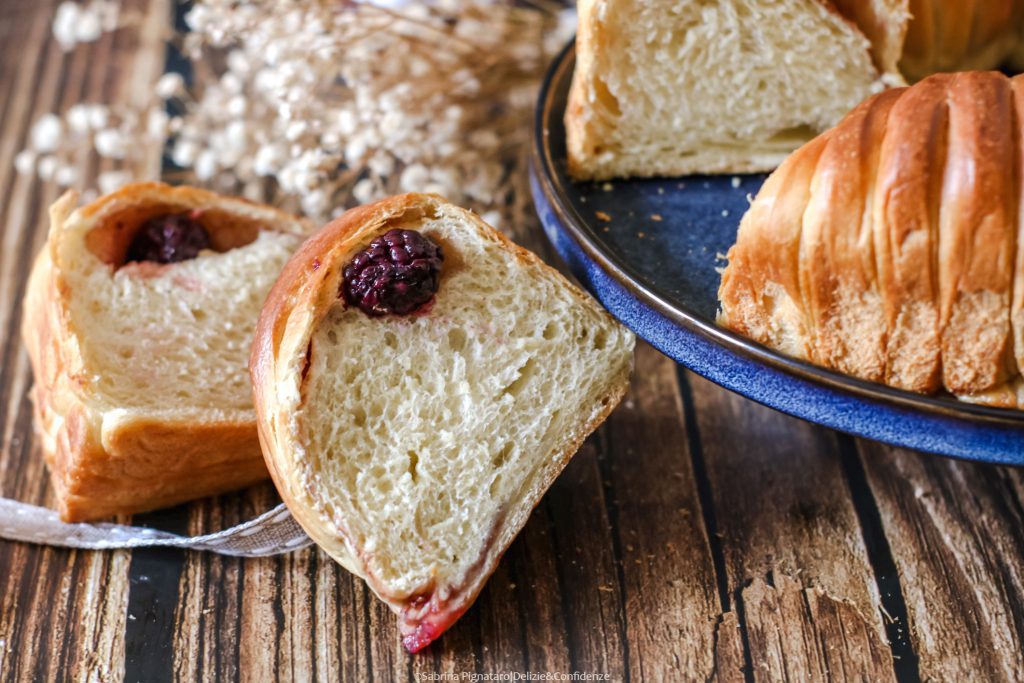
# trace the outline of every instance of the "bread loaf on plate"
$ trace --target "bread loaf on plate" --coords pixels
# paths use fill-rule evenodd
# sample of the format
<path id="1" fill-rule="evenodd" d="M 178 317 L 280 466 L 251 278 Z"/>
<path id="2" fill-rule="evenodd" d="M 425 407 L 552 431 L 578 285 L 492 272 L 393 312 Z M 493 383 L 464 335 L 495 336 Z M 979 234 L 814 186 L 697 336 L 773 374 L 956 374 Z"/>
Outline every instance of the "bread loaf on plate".
<path id="1" fill-rule="evenodd" d="M 830 3 L 817 0 L 715 0 L 711 2 L 650 2 L 638 0 L 580 0 L 575 70 L 566 113 L 569 172 L 578 179 L 726 172 L 752 172 L 775 168 L 787 154 L 818 132 L 832 125 L 863 99 L 892 83 L 900 83 L 891 46 L 881 50 L 876 64 L 868 38 Z M 848 2 L 877 22 L 879 36 L 890 30 L 891 20 L 876 17 L 894 2 Z"/>
<path id="2" fill-rule="evenodd" d="M 474 215 L 431 194 L 397 196 L 349 211 L 308 240 L 283 271 L 261 314 L 250 362 L 263 449 L 277 488 L 297 520 L 324 550 L 359 577 L 399 616 L 404 645 L 414 653 L 434 640 L 469 607 L 534 506 L 588 434 L 602 422 L 627 390 L 634 338 L 590 299 L 532 254 L 515 246 Z"/>
<path id="3" fill-rule="evenodd" d="M 642 2 L 638 0 L 579 0 L 579 29 L 576 45 L 576 66 L 566 114 L 569 171 L 576 179 L 762 171 L 776 167 L 793 149 L 835 123 L 871 93 L 940 71 L 996 68 L 1015 55 L 1024 60 L 1024 0 L 778 0 L 715 0 L 707 2 Z"/>
<path id="4" fill-rule="evenodd" d="M 267 477 L 258 441 L 247 366 L 248 351 L 262 302 L 288 257 L 298 247 L 304 227 L 298 220 L 271 208 L 187 187 L 135 183 L 76 210 L 77 196 L 68 192 L 51 209 L 51 226 L 45 246 L 35 262 L 27 288 L 22 332 L 36 378 L 32 393 L 37 427 L 62 517 L 70 522 L 150 510 L 248 485 Z"/>
<path id="5" fill-rule="evenodd" d="M 1022 191 L 1024 77 L 1009 78 L 994 71 L 934 75 L 911 87 L 889 90 L 856 107 L 840 124 L 798 150 L 770 176 L 742 220 L 719 290 L 721 324 L 785 353 L 871 381 L 921 393 L 947 392 L 966 400 L 1019 408 L 1024 352 L 1024 249 L 1020 239 Z"/>

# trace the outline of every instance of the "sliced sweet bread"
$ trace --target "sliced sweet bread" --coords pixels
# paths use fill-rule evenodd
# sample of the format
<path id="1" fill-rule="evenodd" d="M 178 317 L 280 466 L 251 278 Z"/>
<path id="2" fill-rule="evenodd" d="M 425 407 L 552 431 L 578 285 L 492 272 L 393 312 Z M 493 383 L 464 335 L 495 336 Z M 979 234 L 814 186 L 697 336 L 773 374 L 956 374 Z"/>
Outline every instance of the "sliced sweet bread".
<path id="1" fill-rule="evenodd" d="M 873 54 L 870 40 L 830 3 L 819 0 L 714 0 L 703 2 L 649 2 L 637 0 L 580 0 L 575 71 L 566 114 L 569 171 L 578 179 L 722 172 L 750 172 L 775 168 L 795 147 L 834 123 L 868 96 L 882 89 L 886 81 L 897 83 L 893 43 L 903 40 L 900 30 L 891 23 L 900 12 L 899 1 L 846 2 L 884 43 Z"/>
<path id="2" fill-rule="evenodd" d="M 480 218 L 433 195 L 410 194 L 349 211 L 310 239 L 287 265 L 261 314 L 250 363 L 264 453 L 282 498 L 311 537 L 341 564 L 362 578 L 398 614 L 405 647 L 415 652 L 434 640 L 469 607 L 534 506 L 588 434 L 602 422 L 627 390 L 634 337 L 563 277 L 483 223 Z"/>
<path id="3" fill-rule="evenodd" d="M 23 334 L 35 374 L 34 399 L 37 426 L 62 517 L 71 522 L 154 509 L 248 485 L 266 477 L 256 431 L 247 364 L 248 352 L 262 302 L 285 262 L 300 243 L 306 227 L 295 218 L 271 208 L 187 187 L 135 183 L 74 211 L 78 196 L 69 192 L 52 207 L 50 233 L 32 271 L 26 294 Z"/>
<path id="4" fill-rule="evenodd" d="M 578 179 L 771 170 L 798 145 L 834 124 L 867 96 L 887 85 L 901 85 L 904 77 L 914 82 L 936 72 L 994 69 L 1014 59 L 1024 63 L 1024 0 L 759 0 L 708 0 L 684 3 L 631 0 L 579 0 L 580 23 L 576 47 L 576 68 L 566 113 L 569 172 Z"/>

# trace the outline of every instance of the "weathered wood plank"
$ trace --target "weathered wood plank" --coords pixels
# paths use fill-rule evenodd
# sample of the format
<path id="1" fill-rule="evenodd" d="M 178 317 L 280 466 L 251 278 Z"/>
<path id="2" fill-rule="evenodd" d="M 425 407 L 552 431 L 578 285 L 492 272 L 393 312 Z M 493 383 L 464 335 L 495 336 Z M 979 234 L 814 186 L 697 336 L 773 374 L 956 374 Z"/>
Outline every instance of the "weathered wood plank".
<path id="1" fill-rule="evenodd" d="M 731 611 L 724 613 L 716 624 L 714 647 L 714 660 L 715 668 L 708 680 L 722 682 L 745 681 L 745 672 L 748 668 L 744 655 L 745 649 L 744 638 L 736 611 Z"/>
<path id="2" fill-rule="evenodd" d="M 4 91 L 3 115 L 0 119 L 0 264 L 0 425 L 3 431 L 0 452 L 0 494 L 28 502 L 52 505 L 48 476 L 32 436 L 31 406 L 26 395 L 32 378 L 20 340 L 21 299 L 32 258 L 44 241 L 47 228 L 46 208 L 58 195 L 58 187 L 15 173 L 12 157 L 26 145 L 32 122 L 43 113 L 62 110 L 83 99 L 118 102 L 111 88 L 117 80 L 104 80 L 104 65 L 119 63 L 153 80 L 160 73 L 152 59 L 148 67 L 139 67 L 139 58 L 164 49 L 149 35 L 128 45 L 109 35 L 68 55 L 60 51 L 50 35 L 50 20 L 57 1 L 6 3 L 0 25 L 0 86 Z M 118 680 L 123 676 L 129 553 L 125 552 L 80 552 L 4 542 L 0 548 L 0 680 Z M 125 6 L 152 12 L 155 6 L 167 7 L 166 0 L 137 0 Z M 79 161 L 80 173 L 96 165 L 95 157 L 83 156 Z M 158 18 L 166 23 L 166 11 Z"/>
<path id="3" fill-rule="evenodd" d="M 246 560 L 205 553 L 187 553 L 180 581 L 173 633 L 174 680 L 235 680 L 239 678 L 241 615 L 242 608 L 241 589 L 248 564 Z M 223 496 L 190 504 L 188 533 L 195 534 L 228 527 L 248 518 L 246 500 L 251 496 L 267 496 L 266 485 L 238 495 Z"/>
<path id="4" fill-rule="evenodd" d="M 715 626 L 723 609 L 716 588 L 715 568 L 705 528 L 687 440 L 674 362 L 642 342 L 636 352 L 635 378 L 629 394 L 608 425 L 602 461 L 606 490 L 616 514 L 614 520 L 621 556 L 620 570 L 624 587 L 630 677 L 635 680 L 708 679 L 715 669 Z"/>
<path id="5" fill-rule="evenodd" d="M 514 587 L 509 587 L 509 600 L 514 600 L 519 607 L 520 617 L 521 644 L 524 659 L 531 670 L 548 671 L 569 670 L 572 661 L 565 620 L 565 610 L 558 581 L 557 559 L 552 544 L 550 518 L 546 503 L 542 503 L 502 561 L 508 568 Z M 499 670 L 500 662 L 484 660 L 489 671 Z M 498 616 L 498 609 L 496 604 L 489 608 Z"/>
<path id="6" fill-rule="evenodd" d="M 598 459 L 603 429 L 587 441 L 549 491 L 545 499 L 555 551 L 556 569 L 573 669 L 606 672 L 615 680 L 625 679 L 628 663 L 624 607 L 626 596 L 617 565 L 622 562 L 621 549 L 615 539 L 609 497 L 615 495 L 604 488 Z"/>
<path id="7" fill-rule="evenodd" d="M 634 384 L 626 403 L 587 444 L 532 517 L 473 608 L 444 638 L 419 657 L 402 651 L 393 616 L 364 586 L 317 549 L 265 560 L 242 560 L 201 553 L 179 553 L 181 578 L 155 598 L 172 617 L 168 626 L 140 628 L 128 607 L 130 554 L 76 552 L 0 542 L 0 679 L 121 680 L 127 646 L 136 658 L 166 649 L 166 674 L 178 680 L 401 680 L 428 673 L 576 670 L 609 673 L 613 680 L 753 679 L 892 679 L 893 668 L 878 611 L 879 597 L 833 435 L 762 409 L 687 375 L 688 405 L 680 405 L 675 365 L 641 344 Z M 862 458 L 904 585 L 924 678 L 1018 680 L 1024 677 L 1024 594 L 1021 559 L 1024 554 L 1024 473 L 942 461 L 867 444 Z M 121 32 L 63 56 L 49 37 L 49 16 L 58 0 L 5 0 L 0 28 L 0 356 L 0 493 L 30 502 L 51 503 L 46 473 L 31 435 L 31 409 L 25 394 L 31 380 L 16 326 L 28 262 L 45 237 L 45 209 L 58 189 L 15 174 L 11 163 L 36 115 L 80 101 L 138 102 L 162 67 L 168 0 L 129 0 L 124 10 L 138 15 L 140 30 Z M 194 504 L 175 512 L 196 533 L 237 523 L 277 502 L 267 486 Z M 551 255 L 534 221 L 511 227 L 520 240 Z M 116 165 L 85 154 L 77 162 L 85 178 Z M 155 147 L 134 173 L 151 178 L 160 159 Z"/>
<path id="8" fill-rule="evenodd" d="M 969 680 L 1018 681 L 1024 679 L 1024 502 L 1021 471 L 953 461 L 865 442 L 859 444 L 868 479 L 875 495 L 906 596 L 912 638 L 919 657 L 920 676 L 927 680 Z"/>
<path id="9" fill-rule="evenodd" d="M 819 587 L 804 588 L 799 580 L 779 574 L 771 577 L 771 585 L 758 577 L 742 590 L 742 600 L 751 652 L 760 655 L 754 662 L 754 678 L 760 680 L 883 680 L 892 678 L 891 654 L 870 623 L 848 602 L 834 598 Z"/>
<path id="10" fill-rule="evenodd" d="M 838 671 L 855 672 L 872 680 L 893 680 L 894 672 L 879 609 L 879 596 L 833 434 L 742 399 L 690 373 L 683 374 L 696 412 L 696 424 L 728 586 L 742 625 L 747 626 L 752 673 L 756 680 L 772 680 L 786 670 L 783 660 L 810 678 L 825 678 Z M 833 629 L 834 622 L 813 620 L 804 589 L 812 586 L 843 606 L 844 630 Z"/>
<path id="11" fill-rule="evenodd" d="M 520 603 L 524 600 L 537 599 L 536 593 L 527 588 L 520 588 L 516 580 L 513 564 L 508 554 L 499 565 L 476 602 L 476 611 L 479 616 L 479 668 L 483 671 L 496 671 L 505 668 L 526 671 L 529 667 L 527 656 L 525 622 Z M 533 573 L 527 568 L 528 575 Z"/>
<path id="12" fill-rule="evenodd" d="M 52 187 L 41 193 L 40 185 L 16 176 L 11 166 L 14 154 L 21 148 L 33 118 L 59 104 L 61 76 L 66 67 L 64 58 L 47 38 L 48 24 L 45 15 L 17 12 L 4 21 L 11 31 L 4 43 L 3 74 L 10 89 L 0 125 L 0 187 L 5 191 L 0 256 L 0 422 L 3 426 L 3 446 L 0 455 L 0 492 L 33 502 L 47 502 L 47 475 L 34 449 L 31 434 L 31 407 L 24 396 L 31 379 L 20 343 L 18 324 L 27 257 L 35 249 L 45 223 L 37 204 L 52 194 Z M 71 658 L 80 670 L 89 665 L 69 655 L 68 619 L 78 600 L 89 600 L 76 581 L 74 555 L 22 544 L 6 544 L 6 552 L 0 554 L 0 575 L 3 579 L 3 597 L 0 603 L 0 677 L 10 680 L 52 677 L 71 667 Z M 90 576 L 121 559 L 83 557 L 82 566 Z M 87 634 L 99 651 L 111 650 L 110 641 Z M 104 604 L 103 614 L 110 615 Z"/>

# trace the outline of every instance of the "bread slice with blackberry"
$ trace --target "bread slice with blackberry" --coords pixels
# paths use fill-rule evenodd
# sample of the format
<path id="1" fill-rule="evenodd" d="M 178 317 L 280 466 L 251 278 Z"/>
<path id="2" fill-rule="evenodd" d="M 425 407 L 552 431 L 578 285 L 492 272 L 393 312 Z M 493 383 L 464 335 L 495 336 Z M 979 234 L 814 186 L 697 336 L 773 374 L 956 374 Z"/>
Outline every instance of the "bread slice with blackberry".
<path id="1" fill-rule="evenodd" d="M 69 192 L 52 206 L 49 237 L 33 268 L 27 289 L 22 332 L 36 379 L 32 391 L 37 427 L 62 517 L 70 522 L 150 510 L 246 486 L 267 477 L 258 440 L 247 366 L 248 352 L 261 306 L 280 270 L 300 243 L 306 227 L 300 221 L 275 209 L 193 188 L 139 182 L 76 210 L 77 196 Z"/>
<path id="2" fill-rule="evenodd" d="M 341 564 L 362 578 L 399 616 L 404 645 L 413 653 L 433 641 L 470 606 L 498 561 L 548 487 L 586 437 L 608 416 L 627 389 L 634 337 L 589 298 L 534 255 L 514 245 L 474 215 L 433 195 L 409 194 L 350 210 L 307 241 L 285 268 L 260 316 L 250 364 L 260 431 L 268 466 L 284 501 L 312 538 Z"/>

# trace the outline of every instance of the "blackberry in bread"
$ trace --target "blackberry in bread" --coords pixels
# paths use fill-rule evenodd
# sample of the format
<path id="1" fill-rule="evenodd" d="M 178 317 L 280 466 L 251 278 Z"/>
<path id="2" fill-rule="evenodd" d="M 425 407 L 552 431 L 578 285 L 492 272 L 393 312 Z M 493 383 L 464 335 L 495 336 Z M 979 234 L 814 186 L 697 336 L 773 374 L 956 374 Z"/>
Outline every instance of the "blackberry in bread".
<path id="1" fill-rule="evenodd" d="M 23 335 L 36 378 L 32 391 L 37 427 L 63 519 L 81 521 L 155 509 L 253 484 L 267 476 L 259 446 L 247 366 L 248 351 L 261 305 L 284 263 L 300 243 L 306 227 L 295 218 L 271 208 L 193 188 L 138 182 L 76 210 L 77 197 L 69 192 L 52 207 L 50 235 L 32 270 L 25 299 Z"/>
<path id="2" fill-rule="evenodd" d="M 634 338 L 586 295 L 530 253 L 514 245 L 474 215 L 433 195 L 409 194 L 348 211 L 307 241 L 285 268 L 260 316 L 250 363 L 264 454 L 279 491 L 297 520 L 324 550 L 367 583 L 399 616 L 404 645 L 413 653 L 433 641 L 469 607 L 537 502 L 585 438 L 603 421 L 627 390 Z M 369 266 L 419 263 L 415 299 L 410 305 L 362 306 L 366 298 L 344 296 Z M 381 266 L 382 288 L 389 288 L 393 272 Z"/>

